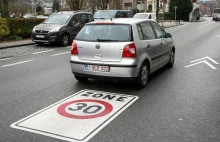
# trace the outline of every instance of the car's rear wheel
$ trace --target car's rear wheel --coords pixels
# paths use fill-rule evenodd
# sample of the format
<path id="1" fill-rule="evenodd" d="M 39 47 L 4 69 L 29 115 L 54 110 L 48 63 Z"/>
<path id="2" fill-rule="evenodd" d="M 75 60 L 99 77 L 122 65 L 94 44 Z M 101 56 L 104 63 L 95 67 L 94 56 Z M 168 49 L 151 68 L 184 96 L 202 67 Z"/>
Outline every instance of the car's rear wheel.
<path id="1" fill-rule="evenodd" d="M 85 77 L 77 76 L 75 74 L 75 77 L 78 81 L 83 82 L 87 82 L 88 80 L 89 79 Z"/>
<path id="2" fill-rule="evenodd" d="M 69 45 L 70 41 L 69 35 L 67 34 L 63 34 L 61 42 L 62 46 L 66 46 Z"/>
<path id="3" fill-rule="evenodd" d="M 137 87 L 140 88 L 144 88 L 147 84 L 149 73 L 149 71 L 147 63 L 144 62 L 142 65 L 140 70 L 139 73 L 138 77 L 136 81 L 137 83 Z"/>
<path id="4" fill-rule="evenodd" d="M 170 59 L 168 63 L 167 64 L 168 67 L 171 68 L 173 67 L 175 59 L 175 53 L 173 49 L 170 56 Z"/>

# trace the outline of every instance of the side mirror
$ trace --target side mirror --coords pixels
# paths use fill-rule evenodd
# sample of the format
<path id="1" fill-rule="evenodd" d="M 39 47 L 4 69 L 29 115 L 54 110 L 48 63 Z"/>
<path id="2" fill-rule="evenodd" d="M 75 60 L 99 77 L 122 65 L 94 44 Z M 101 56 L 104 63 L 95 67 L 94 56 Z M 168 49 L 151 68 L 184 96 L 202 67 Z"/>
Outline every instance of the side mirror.
<path id="1" fill-rule="evenodd" d="M 172 35 L 170 33 L 166 33 L 166 34 L 168 38 L 172 38 Z"/>
<path id="2" fill-rule="evenodd" d="M 73 26 L 77 25 L 76 24 L 76 22 L 74 21 L 70 24 Z"/>

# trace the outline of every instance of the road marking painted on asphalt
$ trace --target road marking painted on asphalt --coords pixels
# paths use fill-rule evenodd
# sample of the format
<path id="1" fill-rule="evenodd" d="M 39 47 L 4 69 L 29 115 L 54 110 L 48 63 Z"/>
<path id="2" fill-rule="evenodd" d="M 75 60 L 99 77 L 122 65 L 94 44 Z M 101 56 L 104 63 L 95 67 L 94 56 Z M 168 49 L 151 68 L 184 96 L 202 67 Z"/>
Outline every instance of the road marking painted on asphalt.
<path id="1" fill-rule="evenodd" d="M 220 37 L 220 35 L 214 36 L 217 37 L 215 38 Z"/>
<path id="2" fill-rule="evenodd" d="M 33 55 L 39 54 L 49 52 L 56 50 L 54 49 L 50 50 L 48 50 L 37 52 L 31 54 L 35 54 Z"/>
<path id="3" fill-rule="evenodd" d="M 205 60 L 198 62 L 184 67 L 187 68 L 200 64 L 203 63 L 207 64 L 210 68 L 211 68 L 215 70 L 218 69 L 211 64 Z"/>
<path id="4" fill-rule="evenodd" d="M 1 59 L 0 60 L 1 61 L 8 60 L 12 58 L 3 58 Z"/>
<path id="5" fill-rule="evenodd" d="M 136 96 L 120 94 L 93 90 L 82 90 L 66 98 L 43 109 L 35 113 L 12 124 L 11 123 L 11 127 L 14 128 L 31 132 L 39 134 L 73 142 L 86 142 L 90 139 L 103 128 L 121 113 L 139 98 Z"/>
<path id="6" fill-rule="evenodd" d="M 71 52 L 62 52 L 64 53 L 60 53 L 52 55 L 53 56 L 57 56 L 70 53 Z"/>
<path id="7" fill-rule="evenodd" d="M 4 65 L 0 67 L 7 67 L 16 65 L 25 63 L 33 61 L 34 60 L 28 60 L 20 62 Z"/>

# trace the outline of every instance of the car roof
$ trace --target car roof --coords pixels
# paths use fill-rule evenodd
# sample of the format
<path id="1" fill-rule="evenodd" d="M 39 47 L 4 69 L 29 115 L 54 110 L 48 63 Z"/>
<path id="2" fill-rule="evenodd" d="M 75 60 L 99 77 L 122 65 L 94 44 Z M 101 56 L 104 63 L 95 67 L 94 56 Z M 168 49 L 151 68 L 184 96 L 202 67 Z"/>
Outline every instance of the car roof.
<path id="1" fill-rule="evenodd" d="M 73 15 L 78 13 L 82 13 L 86 14 L 84 13 L 91 14 L 91 12 L 81 11 L 58 11 L 60 12 L 56 12 L 52 14 L 73 14 Z"/>
<path id="2" fill-rule="evenodd" d="M 129 11 L 130 12 L 132 10 L 96 10 L 99 11 Z"/>
<path id="3" fill-rule="evenodd" d="M 142 19 L 128 18 L 118 18 L 114 19 L 110 20 L 111 19 L 104 20 L 100 20 L 88 23 L 88 24 L 103 23 L 101 22 L 105 23 L 109 23 L 107 22 L 111 23 L 112 22 L 118 24 L 131 24 L 129 25 L 135 24 L 141 22 L 148 21 L 152 21 L 154 20 L 146 19 Z"/>
<path id="4" fill-rule="evenodd" d="M 157 14 L 155 13 L 135 13 L 138 14 Z"/>

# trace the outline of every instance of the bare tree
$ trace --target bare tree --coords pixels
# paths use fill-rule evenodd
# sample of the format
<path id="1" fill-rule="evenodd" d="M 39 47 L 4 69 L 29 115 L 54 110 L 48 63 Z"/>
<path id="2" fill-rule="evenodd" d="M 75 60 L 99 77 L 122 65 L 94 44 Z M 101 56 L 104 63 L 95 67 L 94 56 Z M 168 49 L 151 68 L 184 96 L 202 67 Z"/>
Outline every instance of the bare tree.
<path id="1" fill-rule="evenodd" d="M 69 5 L 72 10 L 81 10 L 85 1 L 86 0 L 66 0 L 67 4 Z"/>

